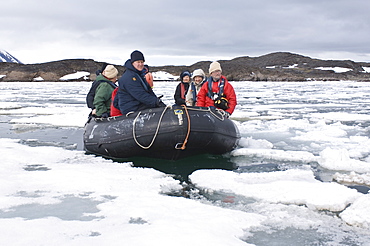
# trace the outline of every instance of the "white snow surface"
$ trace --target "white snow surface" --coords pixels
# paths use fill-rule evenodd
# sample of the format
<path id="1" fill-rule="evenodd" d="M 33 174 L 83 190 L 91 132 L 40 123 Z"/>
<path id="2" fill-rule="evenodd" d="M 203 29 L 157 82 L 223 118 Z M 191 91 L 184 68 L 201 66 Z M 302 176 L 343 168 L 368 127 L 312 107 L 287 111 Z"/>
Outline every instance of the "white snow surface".
<path id="1" fill-rule="evenodd" d="M 350 71 L 352 71 L 352 69 L 341 67 L 317 67 L 314 69 L 325 70 L 332 70 L 336 73 L 342 73 Z"/>
<path id="2" fill-rule="evenodd" d="M 133 167 L 131 162 L 121 163 L 86 154 L 80 150 L 70 150 L 55 146 L 30 146 L 18 139 L 0 138 L 0 181 L 0 215 L 1 245 L 200 245 L 232 246 L 241 245 L 268 245 L 257 242 L 266 238 L 278 245 L 290 245 L 286 240 L 295 240 L 291 245 L 303 245 L 299 237 L 283 236 L 290 231 L 314 241 L 319 235 L 328 240 L 327 245 L 370 245 L 370 196 L 345 185 L 350 184 L 370 186 L 370 143 L 369 132 L 370 87 L 368 83 L 336 81 L 332 82 L 283 83 L 267 82 L 232 82 L 238 97 L 238 105 L 231 118 L 238 127 L 242 136 L 238 148 L 225 156 L 240 166 L 238 170 L 205 169 L 194 171 L 189 177 L 193 185 L 189 197 L 178 195 L 184 192 L 184 184 L 170 175 L 151 168 Z M 89 111 L 85 104 L 85 97 L 92 83 L 87 82 L 0 83 L 0 123 L 9 123 L 14 131 L 28 131 L 50 127 L 59 128 L 83 128 Z M 173 103 L 173 95 L 177 83 L 155 82 L 155 93 L 164 94 L 163 101 L 168 104 Z M 352 237 L 354 244 L 342 244 L 347 236 Z M 351 112 L 339 112 L 344 108 L 350 108 Z M 258 171 L 271 166 L 272 170 Z M 242 170 L 252 168 L 247 172 Z"/>
<path id="3" fill-rule="evenodd" d="M 236 194 L 268 202 L 288 204 L 305 205 L 311 209 L 324 210 L 329 210 L 334 212 L 344 210 L 346 206 L 362 196 L 354 190 L 335 183 L 324 183 L 315 179 L 311 170 L 296 170 L 292 169 L 287 171 L 263 173 L 236 173 L 231 171 L 221 170 L 199 170 L 190 176 L 193 183 L 197 186 L 205 188 L 211 187 L 216 190 L 231 191 Z M 320 196 L 317 195 L 317 191 L 320 191 Z M 218 182 L 223 179 L 225 182 Z"/>
<path id="4" fill-rule="evenodd" d="M 36 148 L 20 145 L 16 140 L 0 139 L 2 148 L 0 152 L 4 164 L 0 166 L 2 185 L 0 191 L 0 209 L 2 210 L 0 224 L 2 235 L 0 242 L 4 245 L 41 245 L 45 242 L 49 245 L 143 245 L 169 245 L 186 243 L 193 245 L 200 245 L 199 239 L 212 245 L 246 245 L 237 238 L 243 236 L 243 230 L 260 224 L 263 219 L 261 215 L 220 208 L 180 197 L 165 196 L 165 192 L 181 189 L 179 182 L 161 172 L 146 168 L 132 168 L 129 163 L 118 164 L 98 157 L 84 155 L 82 151 L 69 151 L 53 147 L 40 147 Z M 25 168 L 44 167 L 49 171 L 25 171 Z M 68 208 L 76 211 L 68 216 L 64 210 Z"/>
<path id="5" fill-rule="evenodd" d="M 153 79 L 153 80 L 157 80 L 161 81 L 159 80 L 166 81 L 176 80 L 180 77 L 179 76 L 175 76 L 167 72 L 163 71 L 156 71 L 158 72 L 154 72 L 152 73 Z"/>
<path id="6" fill-rule="evenodd" d="M 90 72 L 81 71 L 77 71 L 77 72 L 70 74 L 65 75 L 60 78 L 59 80 L 64 81 L 73 80 L 77 80 L 79 79 L 83 80 L 87 80 L 90 75 Z"/>

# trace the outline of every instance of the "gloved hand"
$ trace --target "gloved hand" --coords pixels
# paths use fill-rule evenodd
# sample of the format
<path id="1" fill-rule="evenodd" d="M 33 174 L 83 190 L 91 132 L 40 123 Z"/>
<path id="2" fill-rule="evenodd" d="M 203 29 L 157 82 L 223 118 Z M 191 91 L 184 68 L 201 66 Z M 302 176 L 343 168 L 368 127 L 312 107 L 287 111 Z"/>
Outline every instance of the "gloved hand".
<path id="1" fill-rule="evenodd" d="M 227 110 L 229 108 L 228 103 L 228 101 L 226 97 L 220 96 L 214 101 L 214 105 L 218 108 L 225 110 Z"/>
<path id="2" fill-rule="evenodd" d="M 229 112 L 225 111 L 225 115 L 228 119 L 229 118 L 231 114 Z"/>
<path id="3" fill-rule="evenodd" d="M 104 112 L 106 113 L 103 113 L 101 117 L 104 118 L 108 118 L 109 116 L 108 112 Z"/>

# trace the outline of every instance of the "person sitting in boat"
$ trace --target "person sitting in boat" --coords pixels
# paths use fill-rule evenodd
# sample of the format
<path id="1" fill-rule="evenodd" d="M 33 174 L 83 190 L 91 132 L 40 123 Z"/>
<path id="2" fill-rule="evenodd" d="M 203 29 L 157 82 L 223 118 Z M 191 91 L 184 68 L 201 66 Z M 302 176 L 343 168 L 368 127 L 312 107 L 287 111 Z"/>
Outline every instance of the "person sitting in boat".
<path id="1" fill-rule="evenodd" d="M 97 88 L 102 81 L 104 81 L 104 77 L 102 74 L 102 73 L 108 64 L 107 63 L 103 63 L 102 68 L 97 70 L 96 72 L 95 72 L 97 76 L 95 80 L 92 84 L 89 91 L 86 96 L 86 103 L 88 107 L 92 110 L 89 115 L 90 118 L 94 112 L 95 115 L 95 112 L 94 99 L 96 91 Z"/>
<path id="2" fill-rule="evenodd" d="M 210 76 L 204 84 L 199 92 L 197 97 L 197 101 L 196 105 L 203 107 L 215 107 L 221 109 L 225 111 L 228 118 L 232 114 L 236 106 L 237 102 L 236 95 L 233 87 L 228 81 L 225 76 L 222 75 L 222 71 L 221 66 L 219 62 L 215 61 L 210 64 L 209 71 Z"/>
<path id="3" fill-rule="evenodd" d="M 186 95 L 186 99 L 185 99 L 187 107 L 188 106 L 195 106 L 196 104 L 197 99 L 197 95 L 201 88 L 203 84 L 206 80 L 207 79 L 203 70 L 201 69 L 197 69 L 193 71 L 192 78 L 193 81 L 190 84 L 188 91 Z"/>
<path id="4" fill-rule="evenodd" d="M 144 63 L 145 61 L 143 53 L 137 50 L 136 50 L 131 53 L 130 58 L 126 61 L 124 65 L 126 69 L 124 73 L 118 82 L 119 84 L 119 89 L 116 96 L 114 100 L 114 105 L 117 105 L 121 113 L 125 115 L 130 112 L 142 110 L 149 108 L 166 107 L 166 106 L 155 94 L 152 89 L 147 82 L 145 78 L 144 69 Z"/>
<path id="5" fill-rule="evenodd" d="M 118 99 L 114 105 L 114 98 L 115 98 L 119 88 L 118 86 L 112 93 L 112 97 L 111 109 L 111 116 L 121 116 L 122 114 L 120 110 L 117 108 L 120 106 L 116 105 L 118 102 Z M 145 78 L 151 88 L 153 88 L 153 77 L 150 71 L 149 70 L 149 66 L 145 64 L 144 66 L 144 70 Z"/>
<path id="6" fill-rule="evenodd" d="M 92 115 L 96 117 L 108 118 L 110 115 L 111 96 L 113 91 L 117 86 L 116 84 L 115 84 L 117 80 L 118 70 L 112 65 L 107 65 L 103 72 L 101 73 L 103 77 L 100 81 L 100 83 L 96 89 L 96 90 L 93 103 L 95 108 L 93 111 Z"/>
<path id="7" fill-rule="evenodd" d="M 189 85 L 191 78 L 191 74 L 187 69 L 180 74 L 180 81 L 181 81 L 176 88 L 174 96 L 176 106 L 177 105 L 184 105 L 186 104 L 185 99 L 187 91 L 188 91 Z"/>

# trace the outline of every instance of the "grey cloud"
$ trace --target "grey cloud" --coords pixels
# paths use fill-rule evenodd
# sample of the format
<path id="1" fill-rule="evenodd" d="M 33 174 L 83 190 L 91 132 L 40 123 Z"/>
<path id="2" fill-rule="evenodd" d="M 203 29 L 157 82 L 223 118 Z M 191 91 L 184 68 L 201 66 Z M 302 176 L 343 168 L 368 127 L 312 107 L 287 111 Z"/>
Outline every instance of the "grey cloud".
<path id="1" fill-rule="evenodd" d="M 94 50 L 109 47 L 116 50 L 122 50 L 140 46 L 154 55 L 197 56 L 234 56 L 260 54 L 278 51 L 307 52 L 327 52 L 331 51 L 346 52 L 370 53 L 368 45 L 370 37 L 369 30 L 370 17 L 367 12 L 370 6 L 370 2 L 357 0 L 353 1 L 314 0 L 310 1 L 284 0 L 261 0 L 201 1 L 197 0 L 181 1 L 160 0 L 135 2 L 118 0 L 96 1 L 70 1 L 34 1 L 9 1 L 3 3 L 0 21 L 7 24 L 0 31 L 0 36 L 5 37 L 1 49 L 11 50 L 21 46 L 26 47 L 40 48 L 44 45 L 56 43 L 66 43 L 72 52 L 78 53 L 78 47 Z M 74 56 L 66 51 L 65 56 Z"/>

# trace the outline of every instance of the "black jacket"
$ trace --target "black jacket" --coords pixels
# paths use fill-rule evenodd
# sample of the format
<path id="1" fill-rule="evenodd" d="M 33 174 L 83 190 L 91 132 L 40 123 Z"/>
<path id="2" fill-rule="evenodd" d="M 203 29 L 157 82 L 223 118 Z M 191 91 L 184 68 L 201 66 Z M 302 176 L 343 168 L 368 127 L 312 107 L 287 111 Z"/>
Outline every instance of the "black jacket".
<path id="1" fill-rule="evenodd" d="M 114 105 L 118 105 L 118 107 L 123 114 L 127 114 L 128 112 L 142 110 L 148 108 L 153 108 L 161 106 L 162 103 L 155 94 L 149 85 L 146 81 L 143 73 L 134 68 L 132 64 L 130 58 L 125 64 L 126 70 L 118 82 L 119 84 L 119 89 L 115 99 Z"/>
<path id="2" fill-rule="evenodd" d="M 174 93 L 175 104 L 177 105 L 181 105 L 186 104 L 185 100 L 187 92 L 189 87 L 189 83 L 180 82 L 176 88 L 175 95 Z M 181 86 L 182 87 L 184 88 L 182 92 Z M 182 93 L 183 91 L 183 95 Z"/>

